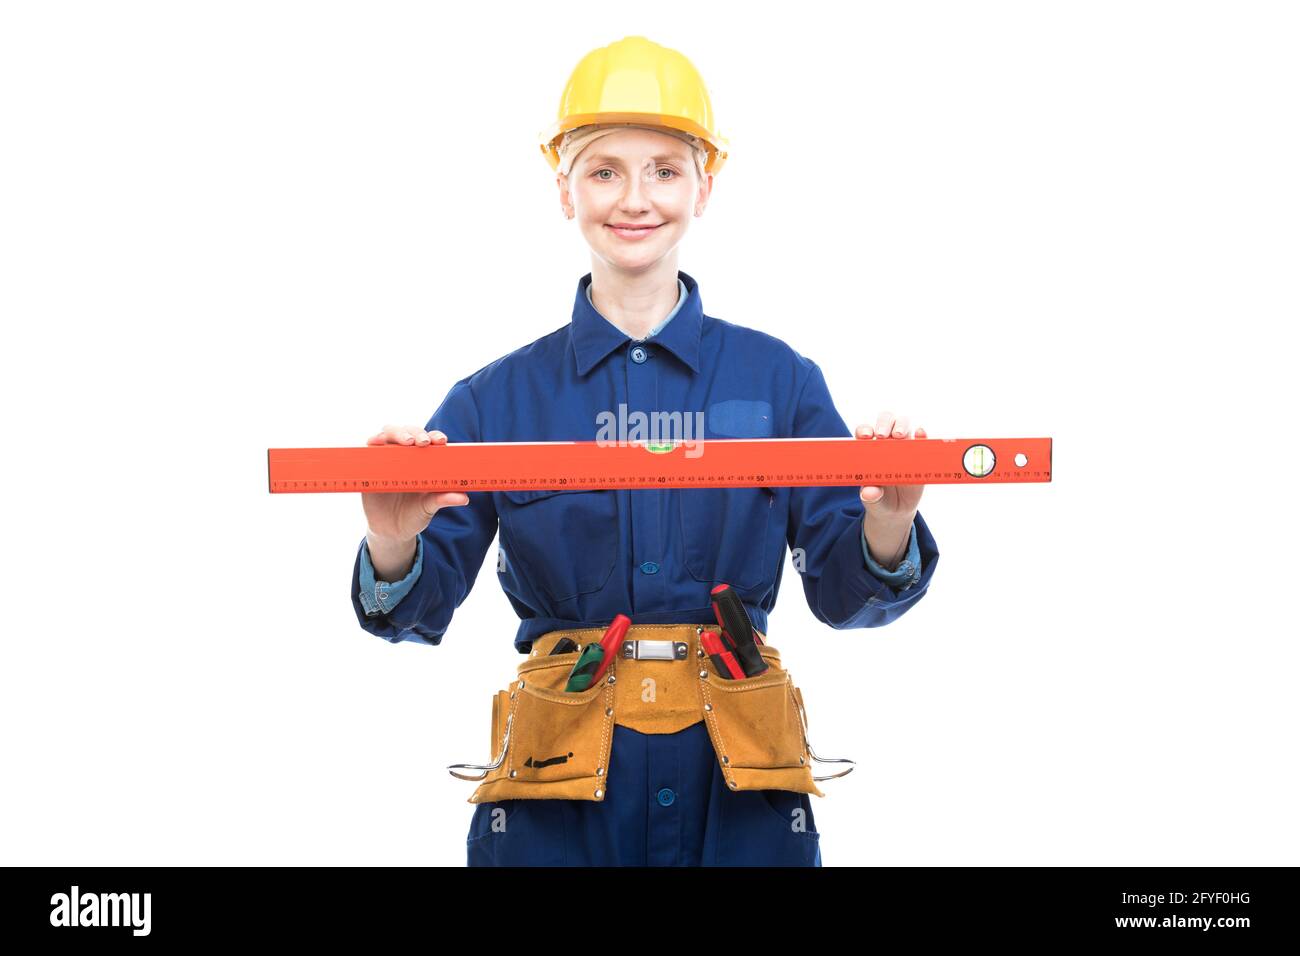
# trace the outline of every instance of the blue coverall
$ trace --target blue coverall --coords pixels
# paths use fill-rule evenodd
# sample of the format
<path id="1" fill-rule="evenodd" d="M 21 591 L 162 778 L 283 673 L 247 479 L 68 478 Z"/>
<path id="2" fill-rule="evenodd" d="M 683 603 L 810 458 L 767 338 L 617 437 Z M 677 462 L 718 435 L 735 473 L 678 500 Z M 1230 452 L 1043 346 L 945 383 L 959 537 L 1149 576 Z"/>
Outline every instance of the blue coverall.
<path id="1" fill-rule="evenodd" d="M 637 623 L 716 623 L 708 596 L 713 585 L 726 582 L 738 591 L 754 624 L 764 634 L 780 585 L 786 548 L 791 549 L 809 607 L 819 620 L 835 629 L 878 627 L 892 622 L 924 595 L 938 562 L 938 546 L 918 510 L 906 557 L 892 573 L 873 561 L 866 547 L 859 488 L 834 486 L 723 489 L 541 490 L 471 493 L 469 504 L 441 510 L 420 535 L 412 571 L 400 582 L 377 581 L 363 537 L 354 566 L 350 593 L 360 626 L 385 640 L 438 644 L 473 585 L 492 539 L 500 532 L 498 581 L 521 620 L 513 643 L 522 655 L 543 632 L 606 625 L 621 612 Z M 570 322 L 456 382 L 424 428 L 444 432 L 449 442 L 597 440 L 601 413 L 635 423 L 634 413 L 679 412 L 683 421 L 702 411 L 705 433 L 667 434 L 660 438 L 848 437 L 853 434 L 834 406 L 820 368 L 775 336 L 705 315 L 697 280 L 679 271 L 679 301 L 673 312 L 646 338 L 634 341 L 593 308 L 589 273 L 579 280 Z M 644 734 L 616 724 L 605 800 L 510 800 L 476 805 L 466 844 L 469 865 L 821 865 L 819 839 L 808 795 L 783 790 L 733 791 L 726 787 L 703 721 L 674 734 Z M 505 828 L 491 826 L 497 807 L 505 811 Z M 790 826 L 801 808 L 804 829 Z"/>

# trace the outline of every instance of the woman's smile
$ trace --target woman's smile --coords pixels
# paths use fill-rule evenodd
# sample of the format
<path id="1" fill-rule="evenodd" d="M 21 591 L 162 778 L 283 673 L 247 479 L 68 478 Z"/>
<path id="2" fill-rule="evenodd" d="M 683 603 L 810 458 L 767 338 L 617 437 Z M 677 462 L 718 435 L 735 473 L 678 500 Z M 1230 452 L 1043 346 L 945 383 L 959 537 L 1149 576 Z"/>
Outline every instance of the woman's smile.
<path id="1" fill-rule="evenodd" d="M 629 227 L 620 227 L 607 224 L 607 228 L 610 228 L 615 235 L 628 240 L 639 240 L 652 233 L 659 226 Z"/>

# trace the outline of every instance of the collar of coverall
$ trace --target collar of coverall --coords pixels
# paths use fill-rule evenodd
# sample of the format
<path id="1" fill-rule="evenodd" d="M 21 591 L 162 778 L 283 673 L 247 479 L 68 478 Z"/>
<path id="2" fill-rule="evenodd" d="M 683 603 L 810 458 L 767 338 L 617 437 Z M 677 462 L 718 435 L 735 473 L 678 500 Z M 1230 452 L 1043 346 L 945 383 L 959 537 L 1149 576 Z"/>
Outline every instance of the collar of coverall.
<path id="1" fill-rule="evenodd" d="M 576 362 L 576 373 L 584 376 L 615 349 L 633 342 L 631 338 L 599 313 L 588 298 L 587 291 L 593 276 L 587 272 L 578 282 L 569 330 L 570 339 Z M 678 277 L 686 287 L 687 295 L 673 319 L 647 344 L 657 350 L 661 348 L 674 355 L 694 372 L 699 373 L 703 317 L 703 308 L 698 283 L 691 275 L 679 270 Z"/>

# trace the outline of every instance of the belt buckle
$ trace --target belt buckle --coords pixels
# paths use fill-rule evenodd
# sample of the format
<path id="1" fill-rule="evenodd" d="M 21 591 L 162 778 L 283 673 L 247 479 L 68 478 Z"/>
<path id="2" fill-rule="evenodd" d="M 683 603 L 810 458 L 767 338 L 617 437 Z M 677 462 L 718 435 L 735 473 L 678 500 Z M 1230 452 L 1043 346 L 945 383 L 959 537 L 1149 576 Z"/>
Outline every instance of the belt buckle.
<path id="1" fill-rule="evenodd" d="M 687 660 L 688 646 L 686 642 L 667 640 L 629 639 L 623 641 L 623 659 L 652 660 Z"/>

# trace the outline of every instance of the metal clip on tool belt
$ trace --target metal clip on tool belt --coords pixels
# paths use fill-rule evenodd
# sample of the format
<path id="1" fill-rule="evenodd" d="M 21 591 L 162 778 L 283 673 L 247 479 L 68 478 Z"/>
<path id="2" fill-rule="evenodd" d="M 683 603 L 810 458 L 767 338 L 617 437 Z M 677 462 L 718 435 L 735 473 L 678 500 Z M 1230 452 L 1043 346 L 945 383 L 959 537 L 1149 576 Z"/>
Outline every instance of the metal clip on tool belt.
<path id="1" fill-rule="evenodd" d="M 548 632 L 535 640 L 531 655 L 517 666 L 518 679 L 494 696 L 491 728 L 492 762 L 483 765 L 454 764 L 447 767 L 454 777 L 481 782 L 469 799 L 471 803 L 527 798 L 604 800 L 614 724 L 645 733 L 674 733 L 704 720 L 727 785 L 734 790 L 780 789 L 825 796 L 815 782 L 843 776 L 854 768 L 852 759 L 817 757 L 808 742 L 806 713 L 801 692 L 780 664 L 780 651 L 764 642 L 758 648 L 769 670 L 751 678 L 727 679 L 716 673 L 701 644 L 702 633 L 720 628 L 693 624 L 632 625 L 603 678 L 582 692 L 563 691 L 579 652 L 550 655 L 559 640 L 571 637 L 580 647 L 602 638 L 603 627 Z M 849 764 L 845 770 L 825 776 L 812 776 L 811 762 Z M 457 769 L 482 771 L 476 775 L 458 774 Z"/>

